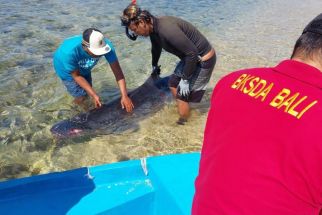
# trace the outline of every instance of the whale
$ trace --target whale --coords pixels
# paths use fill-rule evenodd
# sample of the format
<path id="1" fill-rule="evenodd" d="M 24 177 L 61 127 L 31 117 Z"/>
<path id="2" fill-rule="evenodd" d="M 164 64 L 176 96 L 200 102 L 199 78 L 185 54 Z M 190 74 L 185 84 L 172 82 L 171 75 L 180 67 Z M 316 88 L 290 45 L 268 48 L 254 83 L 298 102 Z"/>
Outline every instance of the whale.
<path id="1" fill-rule="evenodd" d="M 50 130 L 54 136 L 60 139 L 85 136 L 86 135 L 96 135 L 119 134 L 128 130 L 136 130 L 139 121 L 152 115 L 161 110 L 166 104 L 170 103 L 172 95 L 168 83 L 170 76 L 160 77 L 151 75 L 142 85 L 131 91 L 128 94 L 134 104 L 134 108 L 131 113 L 127 113 L 121 106 L 119 97 L 103 105 L 99 108 L 93 109 L 87 112 L 80 113 L 68 119 L 63 120 L 53 125 Z"/>

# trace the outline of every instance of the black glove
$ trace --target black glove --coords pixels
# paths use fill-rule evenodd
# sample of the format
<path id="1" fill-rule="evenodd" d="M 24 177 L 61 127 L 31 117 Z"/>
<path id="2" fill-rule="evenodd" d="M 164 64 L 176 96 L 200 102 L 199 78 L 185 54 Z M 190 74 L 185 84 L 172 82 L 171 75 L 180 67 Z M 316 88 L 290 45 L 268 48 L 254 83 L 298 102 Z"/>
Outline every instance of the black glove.
<path id="1" fill-rule="evenodd" d="M 152 67 L 152 71 L 151 76 L 159 76 L 161 71 L 160 66 L 161 68 L 160 64 L 159 66 L 154 66 Z"/>

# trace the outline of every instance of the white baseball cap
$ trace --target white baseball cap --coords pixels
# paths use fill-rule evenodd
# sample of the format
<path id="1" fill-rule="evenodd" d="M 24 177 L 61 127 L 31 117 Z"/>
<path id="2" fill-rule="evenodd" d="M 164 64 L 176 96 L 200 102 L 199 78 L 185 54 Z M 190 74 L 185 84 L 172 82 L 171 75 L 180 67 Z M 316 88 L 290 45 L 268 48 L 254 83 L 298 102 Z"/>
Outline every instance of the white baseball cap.
<path id="1" fill-rule="evenodd" d="M 98 30 L 94 28 L 88 28 L 90 29 L 86 29 L 83 33 L 83 39 L 82 44 L 86 46 L 89 50 L 89 51 L 98 56 L 103 55 L 111 51 L 111 49 L 109 45 L 105 43 L 104 36 L 101 31 Z"/>

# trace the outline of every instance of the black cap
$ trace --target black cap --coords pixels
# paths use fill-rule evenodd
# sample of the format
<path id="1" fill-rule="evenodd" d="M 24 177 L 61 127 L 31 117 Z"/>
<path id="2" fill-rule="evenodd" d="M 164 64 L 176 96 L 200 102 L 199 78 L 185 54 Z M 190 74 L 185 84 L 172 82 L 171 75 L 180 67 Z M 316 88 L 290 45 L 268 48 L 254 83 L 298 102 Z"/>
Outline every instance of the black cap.
<path id="1" fill-rule="evenodd" d="M 302 34 L 307 33 L 305 32 L 309 32 L 316 33 L 322 35 L 322 13 L 320 14 L 311 21 L 305 28 Z"/>

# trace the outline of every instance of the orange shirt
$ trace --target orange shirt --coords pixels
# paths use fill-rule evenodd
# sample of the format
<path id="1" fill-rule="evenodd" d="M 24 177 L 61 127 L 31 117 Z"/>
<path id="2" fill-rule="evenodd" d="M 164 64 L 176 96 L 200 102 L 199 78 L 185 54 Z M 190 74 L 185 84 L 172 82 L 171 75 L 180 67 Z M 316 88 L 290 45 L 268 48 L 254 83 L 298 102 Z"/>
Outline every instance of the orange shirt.
<path id="1" fill-rule="evenodd" d="M 232 214 L 259 215 L 300 215 L 318 214 L 322 207 L 322 72 L 315 68 L 306 64 L 292 60 L 287 60 L 272 68 L 259 68 L 243 70 L 232 73 L 219 81 L 214 90 L 211 101 L 211 108 L 208 116 L 201 156 L 199 174 L 195 182 L 196 192 L 194 198 L 192 215 Z"/>

